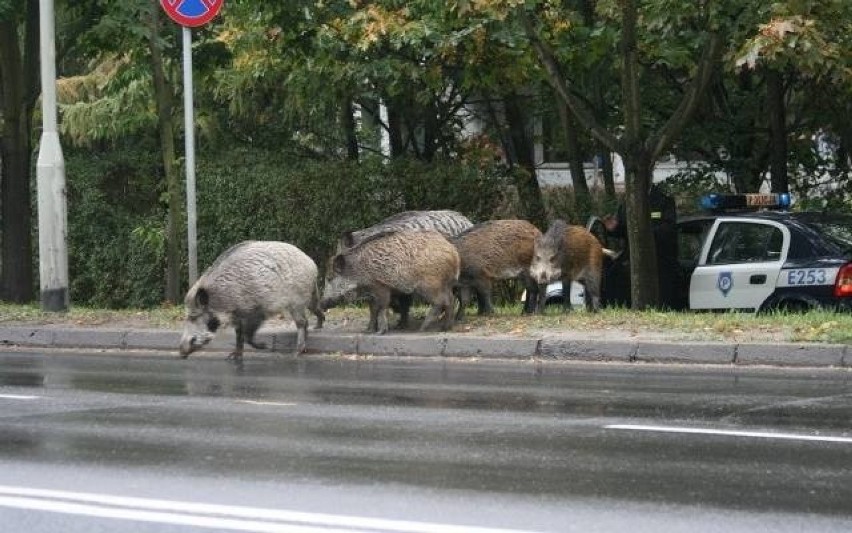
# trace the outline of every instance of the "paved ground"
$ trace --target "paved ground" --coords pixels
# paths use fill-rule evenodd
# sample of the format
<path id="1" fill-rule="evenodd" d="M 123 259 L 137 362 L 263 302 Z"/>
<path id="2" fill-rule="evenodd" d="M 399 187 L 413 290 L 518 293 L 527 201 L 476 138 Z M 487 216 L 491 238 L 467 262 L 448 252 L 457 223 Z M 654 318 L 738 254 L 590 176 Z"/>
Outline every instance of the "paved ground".
<path id="1" fill-rule="evenodd" d="M 712 341 L 687 340 L 675 332 L 651 331 L 636 332 L 624 327 L 582 331 L 527 331 L 522 334 L 470 332 L 394 332 L 381 336 L 359 333 L 350 325 L 330 323 L 322 330 L 310 330 L 307 345 L 309 353 L 333 353 L 364 356 L 424 356 L 441 357 L 562 360 L 758 365 L 852 367 L 852 347 L 842 344 L 780 342 L 776 339 Z M 0 326 L 0 345 L 58 348 L 91 348 L 107 350 L 151 349 L 177 353 L 180 330 L 142 328 L 131 325 L 78 326 L 66 324 L 20 324 Z M 258 336 L 274 352 L 291 353 L 295 346 L 295 332 L 290 322 L 279 321 L 262 328 Z M 228 351 L 233 347 L 233 333 L 230 328 L 210 344 L 209 350 Z"/>

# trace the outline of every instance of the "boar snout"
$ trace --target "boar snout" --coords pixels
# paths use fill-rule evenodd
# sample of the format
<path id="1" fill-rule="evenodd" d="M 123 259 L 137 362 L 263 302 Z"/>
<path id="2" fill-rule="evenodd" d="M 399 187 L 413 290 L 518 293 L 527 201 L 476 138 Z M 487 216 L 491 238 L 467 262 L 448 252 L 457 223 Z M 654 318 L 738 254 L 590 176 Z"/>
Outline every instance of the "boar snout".
<path id="1" fill-rule="evenodd" d="M 533 265 L 530 270 L 530 274 L 534 281 L 539 285 L 548 283 L 552 279 L 554 279 L 554 275 L 550 270 L 539 265 Z"/>

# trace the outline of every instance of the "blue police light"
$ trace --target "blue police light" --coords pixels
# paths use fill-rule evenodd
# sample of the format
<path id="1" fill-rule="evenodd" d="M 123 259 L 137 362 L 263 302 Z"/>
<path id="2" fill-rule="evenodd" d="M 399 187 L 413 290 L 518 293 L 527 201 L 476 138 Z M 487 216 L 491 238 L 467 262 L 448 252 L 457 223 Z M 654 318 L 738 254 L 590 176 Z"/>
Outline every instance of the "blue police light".
<path id="1" fill-rule="evenodd" d="M 792 200 L 789 193 L 755 194 L 732 194 L 710 193 L 700 198 L 699 202 L 702 209 L 714 211 L 728 209 L 757 209 L 761 208 L 786 209 L 791 206 Z"/>

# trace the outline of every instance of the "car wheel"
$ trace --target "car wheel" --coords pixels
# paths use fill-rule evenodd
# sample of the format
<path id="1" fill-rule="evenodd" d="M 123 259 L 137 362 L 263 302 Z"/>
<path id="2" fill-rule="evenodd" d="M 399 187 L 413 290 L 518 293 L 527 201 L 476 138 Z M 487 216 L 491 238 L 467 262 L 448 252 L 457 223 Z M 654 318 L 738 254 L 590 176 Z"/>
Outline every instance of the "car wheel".
<path id="1" fill-rule="evenodd" d="M 774 312 L 776 311 L 792 313 L 803 313 L 820 307 L 819 302 L 807 296 L 796 296 L 774 299 L 763 306 L 760 312 Z"/>

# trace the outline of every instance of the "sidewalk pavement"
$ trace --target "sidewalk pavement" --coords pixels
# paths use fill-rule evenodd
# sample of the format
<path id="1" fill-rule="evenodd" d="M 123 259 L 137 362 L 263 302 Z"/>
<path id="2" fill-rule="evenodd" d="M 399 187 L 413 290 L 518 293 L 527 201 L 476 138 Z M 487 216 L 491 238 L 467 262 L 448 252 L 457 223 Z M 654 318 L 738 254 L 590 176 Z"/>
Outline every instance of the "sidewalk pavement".
<path id="1" fill-rule="evenodd" d="M 806 367 L 852 367 L 852 346 L 839 344 L 756 342 L 711 342 L 678 340 L 661 332 L 651 335 L 634 335 L 626 331 L 588 332 L 554 332 L 531 337 L 504 335 L 479 336 L 470 334 L 433 332 L 424 333 L 392 332 L 383 336 L 330 330 L 308 330 L 307 352 L 387 356 L 450 357 L 484 359 L 570 361 L 633 362 L 793 366 Z M 181 334 L 178 330 L 57 326 L 51 325 L 20 325 L 16 326 L 0 326 L 0 346 L 40 347 L 57 349 L 148 350 L 176 353 Z M 292 353 L 295 349 L 296 336 L 294 329 L 261 329 L 256 339 L 266 344 L 271 352 Z M 204 351 L 230 352 L 235 344 L 233 330 L 229 329 L 218 336 Z M 246 357 L 251 357 L 252 349 L 247 346 Z"/>

